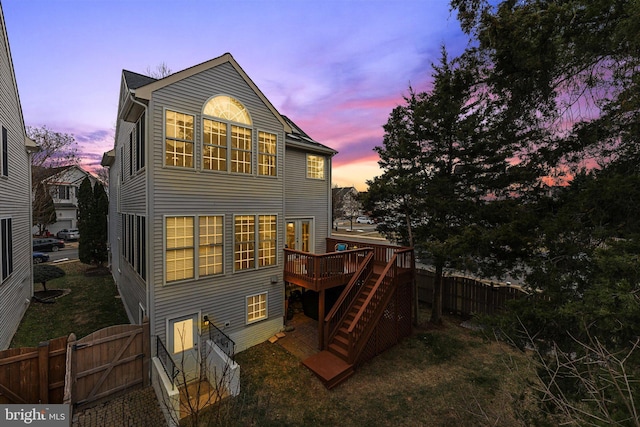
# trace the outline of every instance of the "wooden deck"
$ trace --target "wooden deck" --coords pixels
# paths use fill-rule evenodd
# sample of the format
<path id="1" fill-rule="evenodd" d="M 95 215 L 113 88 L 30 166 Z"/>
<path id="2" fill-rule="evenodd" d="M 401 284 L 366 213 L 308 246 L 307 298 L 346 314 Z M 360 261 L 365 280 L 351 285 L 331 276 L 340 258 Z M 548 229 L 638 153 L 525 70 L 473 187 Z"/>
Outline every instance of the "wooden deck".
<path id="1" fill-rule="evenodd" d="M 353 375 L 356 366 L 394 345 L 411 331 L 411 308 L 413 279 L 415 268 L 413 249 L 384 245 L 346 245 L 349 249 L 341 251 L 332 251 L 340 242 L 327 238 L 327 254 L 315 254 L 285 249 L 285 261 L 284 280 L 288 283 L 318 292 L 318 322 L 308 320 L 303 330 L 290 332 L 291 340 L 282 339 L 281 345 L 300 358 L 305 365 L 330 389 L 338 385 Z M 325 307 L 327 290 L 340 285 L 345 286 L 333 307 Z M 314 336 L 318 338 L 314 347 L 310 342 Z M 310 325 L 315 326 L 316 334 L 311 331 Z M 297 335 L 303 341 L 296 341 L 293 335 Z"/>

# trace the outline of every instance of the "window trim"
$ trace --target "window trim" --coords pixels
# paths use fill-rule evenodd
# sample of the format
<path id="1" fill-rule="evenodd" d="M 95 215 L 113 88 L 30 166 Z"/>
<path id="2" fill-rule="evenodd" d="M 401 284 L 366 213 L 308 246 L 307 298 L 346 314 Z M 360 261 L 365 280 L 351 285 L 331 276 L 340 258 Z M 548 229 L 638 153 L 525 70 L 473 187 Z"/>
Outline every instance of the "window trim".
<path id="1" fill-rule="evenodd" d="M 196 148 L 197 140 L 196 136 L 197 128 L 197 115 L 192 113 L 188 113 L 182 110 L 175 109 L 164 107 L 163 110 L 162 120 L 163 148 L 163 167 L 176 168 L 186 170 L 196 170 L 197 154 Z M 167 120 L 167 113 L 168 111 L 193 117 L 193 139 L 192 141 L 176 138 L 168 138 L 166 130 Z M 166 163 L 167 149 L 167 139 L 181 142 L 190 143 L 192 144 L 192 166 L 180 166 L 168 164 Z"/>
<path id="2" fill-rule="evenodd" d="M 9 146 L 8 148 L 9 140 L 8 129 L 4 125 L 0 125 L 0 177 L 8 178 L 9 174 Z"/>
<path id="3" fill-rule="evenodd" d="M 245 298 L 245 324 L 248 325 L 256 323 L 262 321 L 269 319 L 269 300 L 268 296 L 269 292 L 265 291 L 254 294 L 248 295 Z M 254 318 L 253 320 L 249 320 L 249 298 L 259 297 L 264 296 L 264 301 L 265 305 L 264 312 L 264 316 L 259 318 Z"/>
<path id="4" fill-rule="evenodd" d="M 163 218 L 163 283 L 170 285 L 187 282 L 193 280 L 197 280 L 196 260 L 197 256 L 196 250 L 197 246 L 196 221 L 197 215 L 189 214 L 188 215 L 182 214 L 176 214 L 174 215 L 164 215 Z M 193 276 L 170 281 L 166 279 L 168 270 L 167 267 L 167 220 L 170 218 L 193 218 L 193 245 L 191 247 L 193 251 L 193 262 L 192 266 L 193 270 Z"/>
<path id="5" fill-rule="evenodd" d="M 13 249 L 13 218 L 9 216 L 0 218 L 0 284 L 4 283 L 12 276 L 14 269 L 14 265 L 13 260 L 14 256 Z"/>
<path id="6" fill-rule="evenodd" d="M 245 176 L 254 176 L 259 175 L 256 170 L 257 160 L 256 156 L 257 150 L 257 132 L 254 125 L 254 121 L 247 107 L 239 99 L 227 94 L 220 93 L 210 97 L 205 101 L 201 110 L 201 132 L 200 130 L 201 141 L 199 145 L 201 152 L 199 157 L 202 163 L 200 169 L 205 172 L 224 173 Z M 226 161 L 226 169 L 222 170 L 204 168 L 205 131 L 204 120 L 216 122 L 223 124 L 226 128 L 225 145 L 219 146 L 226 150 L 225 163 Z M 246 113 L 250 123 L 237 122 L 223 117 L 213 116 L 205 114 L 205 108 L 210 101 L 218 97 L 227 97 L 235 101 L 241 105 Z M 250 150 L 248 151 L 233 147 L 233 126 L 250 131 Z M 250 164 L 249 167 L 249 172 L 241 172 L 233 171 L 233 151 L 249 153 Z"/>
<path id="7" fill-rule="evenodd" d="M 327 174 L 326 171 L 327 162 L 326 160 L 326 156 L 324 156 L 316 154 L 307 153 L 306 156 L 306 178 L 309 179 L 317 180 L 322 181 L 326 181 Z M 310 169 L 309 165 L 311 156 L 312 157 L 322 159 L 323 169 L 322 177 L 311 176 L 310 173 Z"/>
<path id="8" fill-rule="evenodd" d="M 196 228 L 197 233 L 194 233 L 196 238 L 197 256 L 194 257 L 196 266 L 195 276 L 196 279 L 213 277 L 225 275 L 226 270 L 225 267 L 225 250 L 226 246 L 225 242 L 226 216 L 223 214 L 199 214 L 195 216 L 197 220 L 194 225 Z M 200 275 L 200 238 L 201 234 L 200 227 L 200 218 L 204 217 L 220 217 L 222 224 L 222 229 L 221 244 L 217 245 L 221 247 L 222 268 L 220 273 L 216 273 L 204 275 Z"/>
<path id="9" fill-rule="evenodd" d="M 261 177 L 272 178 L 277 178 L 279 172 L 278 161 L 279 137 L 277 133 L 275 133 L 258 129 L 256 139 L 257 144 L 256 151 L 257 158 L 256 161 L 257 172 L 257 176 Z M 264 152 L 260 151 L 260 143 L 261 145 L 260 136 L 261 133 L 275 136 L 275 154 L 272 155 Z M 272 157 L 274 158 L 274 164 L 275 174 L 273 175 L 261 174 L 261 166 L 260 159 L 261 155 Z"/>
<path id="10" fill-rule="evenodd" d="M 252 271 L 271 268 L 277 268 L 279 262 L 278 255 L 278 249 L 280 228 L 280 219 L 278 213 L 248 213 L 244 214 L 240 213 L 233 216 L 232 228 L 233 232 L 231 237 L 233 242 L 232 257 L 233 269 L 233 273 L 239 273 L 247 271 Z M 240 269 L 237 268 L 236 256 L 236 217 L 252 217 L 254 222 L 253 251 L 253 258 L 252 265 L 246 268 Z M 260 217 L 264 216 L 271 216 L 275 217 L 275 237 L 274 247 L 276 248 L 274 264 L 260 266 L 260 244 L 262 241 L 260 238 Z"/>

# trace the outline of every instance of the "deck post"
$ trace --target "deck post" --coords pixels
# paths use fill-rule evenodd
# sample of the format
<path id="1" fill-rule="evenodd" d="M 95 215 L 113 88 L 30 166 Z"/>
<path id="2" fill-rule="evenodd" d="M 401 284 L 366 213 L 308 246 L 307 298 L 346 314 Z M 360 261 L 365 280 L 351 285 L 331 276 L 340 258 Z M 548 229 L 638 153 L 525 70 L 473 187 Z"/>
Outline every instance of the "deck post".
<path id="1" fill-rule="evenodd" d="M 318 328 L 319 350 L 324 350 L 324 328 L 325 306 L 325 289 L 321 289 L 319 294 L 318 307 Z"/>

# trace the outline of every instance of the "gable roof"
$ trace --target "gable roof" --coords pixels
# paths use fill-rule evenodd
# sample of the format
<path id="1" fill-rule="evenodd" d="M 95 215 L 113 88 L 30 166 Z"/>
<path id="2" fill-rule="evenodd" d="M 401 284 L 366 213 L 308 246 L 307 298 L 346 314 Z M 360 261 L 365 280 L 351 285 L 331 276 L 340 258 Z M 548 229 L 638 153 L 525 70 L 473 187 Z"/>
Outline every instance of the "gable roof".
<path id="1" fill-rule="evenodd" d="M 291 131 L 289 125 L 257 86 L 235 60 L 230 53 L 226 53 L 218 57 L 175 73 L 161 79 L 155 79 L 141 86 L 134 88 L 127 85 L 138 100 L 149 101 L 151 97 L 152 92 L 179 81 L 207 70 L 221 65 L 228 62 L 239 74 L 264 103 L 267 107 L 281 122 L 285 128 L 286 133 Z M 136 76 L 128 76 L 133 79 L 132 84 L 140 83 L 142 80 L 135 80 Z"/>
<path id="2" fill-rule="evenodd" d="M 63 176 L 64 173 L 73 169 L 76 169 L 86 176 L 90 177 L 90 179 L 96 179 L 93 175 L 78 165 L 68 165 L 56 167 L 52 167 L 32 166 L 32 174 L 34 181 L 36 180 L 40 181 L 47 180 L 51 180 L 55 182 L 55 178 Z"/>
<path id="3" fill-rule="evenodd" d="M 133 90 L 138 88 L 152 83 L 158 80 L 157 79 L 144 75 L 127 70 L 123 70 L 123 77 L 128 88 Z"/>

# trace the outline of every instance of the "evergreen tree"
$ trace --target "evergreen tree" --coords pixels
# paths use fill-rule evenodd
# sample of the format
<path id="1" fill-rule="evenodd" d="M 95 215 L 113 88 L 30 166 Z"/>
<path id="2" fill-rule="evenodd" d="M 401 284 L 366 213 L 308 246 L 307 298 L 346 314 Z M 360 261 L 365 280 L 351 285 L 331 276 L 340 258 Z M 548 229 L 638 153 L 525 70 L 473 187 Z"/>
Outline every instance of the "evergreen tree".
<path id="1" fill-rule="evenodd" d="M 82 263 L 91 264 L 93 260 L 94 246 L 95 241 L 94 236 L 95 230 L 92 223 L 93 221 L 92 215 L 94 208 L 94 197 L 90 179 L 86 176 L 79 187 L 78 196 L 78 220 L 77 222 L 80 235 L 79 242 L 79 258 Z"/>
<path id="2" fill-rule="evenodd" d="M 510 164 L 517 147 L 491 133 L 494 103 L 481 92 L 474 62 L 464 57 L 450 62 L 443 47 L 440 63 L 434 67 L 432 91 L 416 94 L 411 91 L 405 105 L 394 109 L 385 128 L 384 146 L 375 148 L 381 159 L 379 163 L 384 173 L 370 182 L 367 205 L 384 224 L 377 229 L 390 237 L 399 236 L 405 242 L 414 245 L 420 257 L 435 267 L 434 301 L 431 322 L 441 323 L 442 278 L 445 268 L 467 269 L 493 275 L 503 273 L 521 259 L 523 251 L 527 246 L 517 228 L 523 226 L 527 216 L 519 214 L 520 204 L 513 200 L 517 187 L 532 185 L 525 181 L 530 175 L 521 173 L 523 167 Z M 515 217 L 521 222 L 514 226 Z"/>
<path id="3" fill-rule="evenodd" d="M 93 246 L 94 244 L 93 262 L 99 266 L 101 266 L 107 261 L 108 253 L 107 249 L 108 233 L 108 226 L 107 222 L 108 212 L 108 198 L 103 185 L 98 182 L 94 185 L 93 198 L 93 209 L 91 222 L 94 228 L 94 232 L 92 236 L 94 239 Z"/>

